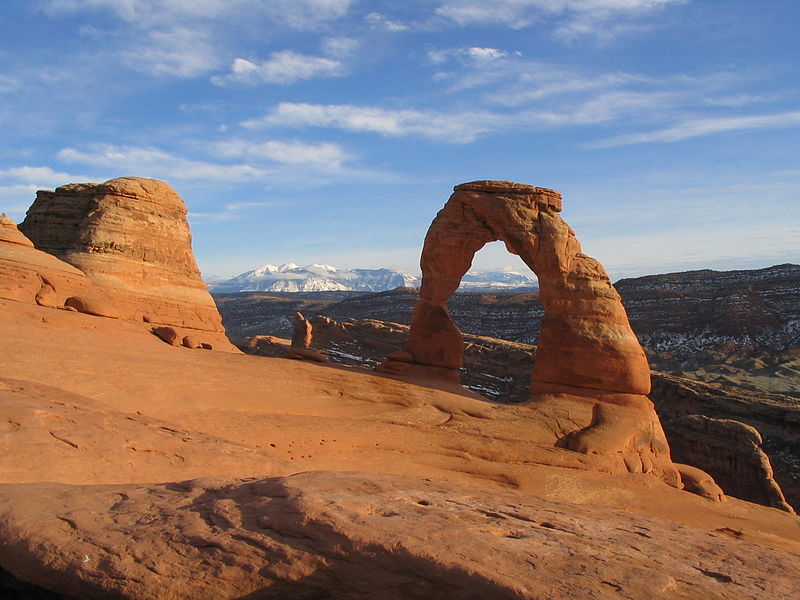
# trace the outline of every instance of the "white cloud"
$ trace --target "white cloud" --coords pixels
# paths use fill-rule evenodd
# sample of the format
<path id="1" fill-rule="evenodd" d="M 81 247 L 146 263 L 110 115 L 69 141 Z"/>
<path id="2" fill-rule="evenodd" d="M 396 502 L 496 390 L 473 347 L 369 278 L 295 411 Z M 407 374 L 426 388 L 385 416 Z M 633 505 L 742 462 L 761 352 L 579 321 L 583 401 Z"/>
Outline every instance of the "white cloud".
<path id="1" fill-rule="evenodd" d="M 364 19 L 369 25 L 375 28 L 381 28 L 393 32 L 405 31 L 409 29 L 406 25 L 389 19 L 380 13 L 373 12 L 366 15 Z"/>
<path id="2" fill-rule="evenodd" d="M 57 14 L 93 11 L 108 11 L 124 21 L 142 27 L 166 27 L 184 24 L 188 21 L 204 21 L 212 24 L 216 21 L 230 21 L 234 19 L 265 19 L 300 29 L 313 28 L 323 23 L 339 19 L 348 12 L 353 0 L 74 0 L 45 0 L 45 7 L 49 12 Z"/>
<path id="3" fill-rule="evenodd" d="M 349 105 L 325 105 L 283 102 L 262 118 L 248 120 L 241 123 L 244 128 L 253 129 L 272 127 L 321 127 L 360 132 L 371 132 L 394 137 L 413 135 L 435 138 L 454 143 L 462 143 L 472 141 L 480 134 L 508 124 L 508 116 L 482 111 L 451 113 L 407 109 L 393 110 L 376 107 Z"/>
<path id="4" fill-rule="evenodd" d="M 136 43 L 133 48 L 122 53 L 123 60 L 132 69 L 158 76 L 172 76 L 184 78 L 194 77 L 217 68 L 220 62 L 215 49 L 207 34 L 203 30 L 179 27 L 166 31 L 157 30 L 148 32 L 146 40 Z"/>
<path id="5" fill-rule="evenodd" d="M 452 58 L 459 59 L 461 63 L 480 68 L 495 68 L 498 60 L 509 56 L 509 52 L 495 48 L 487 47 L 468 47 L 464 48 L 455 48 L 440 50 L 432 50 L 427 53 L 428 59 L 435 64 L 441 64 Z M 513 52 L 513 56 L 521 56 L 521 52 Z"/>
<path id="6" fill-rule="evenodd" d="M 346 59 L 353 55 L 356 50 L 360 45 L 359 41 L 353 38 L 345 37 L 331 37 L 323 39 L 321 46 L 323 52 L 329 56 L 338 59 Z"/>
<path id="7" fill-rule="evenodd" d="M 273 52 L 268 60 L 258 63 L 237 57 L 232 64 L 230 73 L 224 76 L 212 78 L 212 83 L 221 86 L 235 84 L 253 86 L 266 83 L 277 84 L 288 84 L 317 77 L 334 77 L 343 75 L 345 70 L 341 62 L 329 58 L 304 55 L 290 50 Z"/>
<path id="8" fill-rule="evenodd" d="M 643 116 L 647 119 L 647 114 L 653 110 L 664 110 L 673 105 L 676 100 L 675 94 L 668 92 L 646 92 L 621 91 L 603 93 L 593 98 L 581 102 L 573 108 L 558 112 L 549 112 L 547 118 L 554 124 L 574 125 L 603 123 L 618 120 L 626 116 Z"/>
<path id="9" fill-rule="evenodd" d="M 490 2 L 483 0 L 444 0 L 436 10 L 437 14 L 462 26 L 478 24 L 495 23 L 515 29 L 522 29 L 536 22 L 553 19 L 558 21 L 556 32 L 566 37 L 586 34 L 603 34 L 609 21 L 637 17 L 657 9 L 673 4 L 681 4 L 687 0 L 494 0 Z"/>
<path id="10" fill-rule="evenodd" d="M 328 169 L 337 169 L 351 157 L 336 144 L 330 143 L 308 144 L 296 142 L 269 141 L 256 143 L 239 140 L 232 140 L 213 144 L 212 149 L 221 156 L 230 157 L 244 157 L 252 159 L 264 159 L 283 164 L 294 165 L 308 164 Z"/>
<path id="11" fill-rule="evenodd" d="M 471 47 L 466 50 L 467 55 L 473 60 L 481 62 L 490 62 L 508 55 L 506 52 L 495 48 Z"/>
<path id="12" fill-rule="evenodd" d="M 0 170 L 0 178 L 5 179 L 9 179 L 22 182 L 26 184 L 32 184 L 40 188 L 55 187 L 69 183 L 87 181 L 89 178 L 82 176 L 56 171 L 49 167 L 45 166 L 23 166 Z"/>
<path id="13" fill-rule="evenodd" d="M 689 120 L 669 127 L 647 132 L 622 135 L 604 139 L 592 144 L 593 148 L 607 148 L 633 144 L 663 142 L 674 142 L 723 132 L 794 127 L 800 126 L 800 111 L 768 115 L 707 118 Z"/>
<path id="14" fill-rule="evenodd" d="M 83 34 L 102 38 L 101 43 L 90 45 L 87 49 L 97 46 L 103 49 L 93 60 L 101 62 L 103 57 L 117 59 L 132 69 L 153 75 L 186 78 L 195 77 L 220 68 L 223 62 L 228 62 L 235 54 L 227 49 L 232 38 L 256 35 L 267 37 L 272 30 L 284 30 L 288 27 L 304 31 L 317 29 L 346 15 L 353 0 L 38 0 L 49 15 L 79 14 L 91 20 L 96 14 L 111 15 L 117 19 L 104 19 L 102 31 L 89 24 L 80 28 Z M 248 70 L 245 63 L 237 63 L 244 73 L 235 71 L 227 77 L 235 82 L 238 75 L 247 79 L 259 70 L 265 81 L 287 82 L 308 77 L 307 72 L 330 73 L 338 68 L 330 59 L 307 57 L 289 54 L 275 56 L 273 61 Z M 0 93 L 4 86 L 0 79 Z"/>
<path id="15" fill-rule="evenodd" d="M 448 64 L 449 70 L 443 70 L 435 74 L 434 79 L 450 84 L 447 91 L 453 92 L 484 87 L 490 88 L 486 98 L 493 103 L 511 106 L 517 106 L 559 94 L 616 88 L 641 84 L 659 85 L 659 81 L 639 75 L 622 72 L 602 73 L 584 73 L 570 67 L 558 64 L 525 59 L 520 51 L 508 51 L 495 48 L 472 47 L 428 51 L 428 58 L 435 66 Z M 686 86 L 686 82 L 671 82 L 675 84 Z"/>
<path id="16" fill-rule="evenodd" d="M 47 166 L 21 166 L 0 170 L 0 212 L 6 212 L 10 217 L 21 219 L 28 207 L 32 204 L 38 190 L 51 189 L 70 183 L 97 181 L 97 178 L 57 171 Z"/>
<path id="17" fill-rule="evenodd" d="M 57 155 L 62 162 L 84 164 L 116 171 L 115 176 L 133 176 L 152 177 L 168 180 L 199 180 L 238 181 L 249 179 L 258 179 L 270 175 L 269 171 L 253 167 L 247 164 L 219 164 L 190 160 L 175 156 L 156 148 L 145 148 L 109 145 L 92 145 L 89 150 L 79 150 L 72 148 L 65 148 L 59 151 Z"/>

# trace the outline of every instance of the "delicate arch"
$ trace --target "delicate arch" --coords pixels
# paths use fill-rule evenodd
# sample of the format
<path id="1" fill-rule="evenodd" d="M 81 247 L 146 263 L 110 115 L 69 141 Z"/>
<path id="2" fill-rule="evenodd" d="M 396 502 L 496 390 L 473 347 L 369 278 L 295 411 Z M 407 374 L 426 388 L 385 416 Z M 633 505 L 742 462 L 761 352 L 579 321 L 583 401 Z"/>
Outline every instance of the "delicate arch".
<path id="1" fill-rule="evenodd" d="M 540 300 L 545 310 L 532 377 L 534 393 L 556 385 L 627 394 L 648 394 L 650 389 L 649 368 L 644 353 L 630 326 L 620 299 L 599 262 L 583 254 L 573 231 L 560 216 L 561 196 L 557 191 L 509 182 L 481 181 L 456 186 L 453 194 L 431 224 L 425 240 L 421 260 L 423 278 L 419 301 L 414 310 L 408 349 L 417 364 L 455 370 L 462 365 L 463 339 L 447 308 L 447 302 L 470 267 L 475 253 L 487 243 L 502 240 L 510 252 L 519 256 L 538 277 L 540 284 Z"/>

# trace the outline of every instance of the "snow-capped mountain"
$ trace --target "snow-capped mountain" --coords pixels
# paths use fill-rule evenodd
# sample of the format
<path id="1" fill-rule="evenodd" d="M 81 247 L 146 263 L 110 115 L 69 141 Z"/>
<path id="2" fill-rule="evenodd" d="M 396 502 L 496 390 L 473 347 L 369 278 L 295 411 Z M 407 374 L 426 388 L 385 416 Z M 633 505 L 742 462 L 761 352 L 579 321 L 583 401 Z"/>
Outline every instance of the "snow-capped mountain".
<path id="1" fill-rule="evenodd" d="M 418 278 L 401 272 L 383 268 L 379 269 L 342 269 L 326 264 L 313 264 L 301 267 L 291 262 L 280 267 L 269 264 L 241 274 L 229 280 L 208 285 L 213 292 L 263 291 L 282 292 L 351 291 L 362 291 L 375 292 L 393 289 L 398 287 L 418 285 Z"/>
<path id="2" fill-rule="evenodd" d="M 265 291 L 280 292 L 355 291 L 377 292 L 390 290 L 400 287 L 419 287 L 420 278 L 410 274 L 385 268 L 375 269 L 342 269 L 326 264 L 313 264 L 301 267 L 293 263 L 278 266 L 269 264 L 241 274 L 229 280 L 209 283 L 209 290 L 216 292 Z M 461 291 L 491 292 L 504 291 L 532 291 L 538 289 L 536 280 L 511 269 L 506 269 L 501 271 L 487 272 L 469 272 L 462 279 Z"/>
<path id="3" fill-rule="evenodd" d="M 459 291 L 465 292 L 469 291 L 480 292 L 494 292 L 511 291 L 515 292 L 532 291 L 538 290 L 538 284 L 537 280 L 511 268 L 507 268 L 499 271 L 490 271 L 482 272 L 470 271 L 462 277 Z"/>

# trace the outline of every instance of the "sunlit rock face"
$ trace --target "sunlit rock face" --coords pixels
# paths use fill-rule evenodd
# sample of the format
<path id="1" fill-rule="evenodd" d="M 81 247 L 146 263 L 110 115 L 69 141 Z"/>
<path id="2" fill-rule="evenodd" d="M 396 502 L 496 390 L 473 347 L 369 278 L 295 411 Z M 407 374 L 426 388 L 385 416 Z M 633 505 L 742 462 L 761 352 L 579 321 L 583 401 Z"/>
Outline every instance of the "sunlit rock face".
<path id="1" fill-rule="evenodd" d="M 33 243 L 20 232 L 14 222 L 3 214 L 0 218 L 0 298 L 52 307 L 63 305 L 66 298 L 82 292 L 89 286 L 86 276 L 78 269 L 42 251 L 35 249 Z"/>

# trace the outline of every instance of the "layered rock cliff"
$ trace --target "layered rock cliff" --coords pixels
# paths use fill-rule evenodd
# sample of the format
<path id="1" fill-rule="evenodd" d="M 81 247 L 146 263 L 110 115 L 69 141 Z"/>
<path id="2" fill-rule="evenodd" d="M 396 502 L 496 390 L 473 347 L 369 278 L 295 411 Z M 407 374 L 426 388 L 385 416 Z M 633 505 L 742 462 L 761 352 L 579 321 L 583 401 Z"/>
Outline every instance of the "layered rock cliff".
<path id="1" fill-rule="evenodd" d="M 730 419 L 716 419 L 701 415 L 688 415 L 673 423 L 672 435 L 668 434 L 674 459 L 701 467 L 714 477 L 715 481 L 725 490 L 733 490 L 736 496 L 746 500 L 790 512 L 794 512 L 773 476 L 773 469 L 768 456 L 761 448 L 763 441 L 759 432 L 752 426 Z"/>
<path id="2" fill-rule="evenodd" d="M 652 390 L 650 394 L 668 437 L 675 446 L 679 459 L 712 472 L 722 473 L 721 479 L 734 496 L 784 509 L 784 498 L 773 489 L 778 486 L 790 506 L 800 507 L 800 441 L 796 433 L 800 428 L 800 400 L 785 395 L 725 389 L 718 385 L 704 383 L 664 373 L 654 373 L 652 377 Z M 692 421 L 690 415 L 702 415 L 718 425 L 711 426 L 707 421 Z M 719 420 L 740 423 L 724 427 L 718 424 Z M 769 457 L 769 465 L 764 465 L 761 451 Z M 754 433 L 748 433 L 741 428 L 752 428 Z M 718 437 L 716 442 L 709 438 Z"/>

